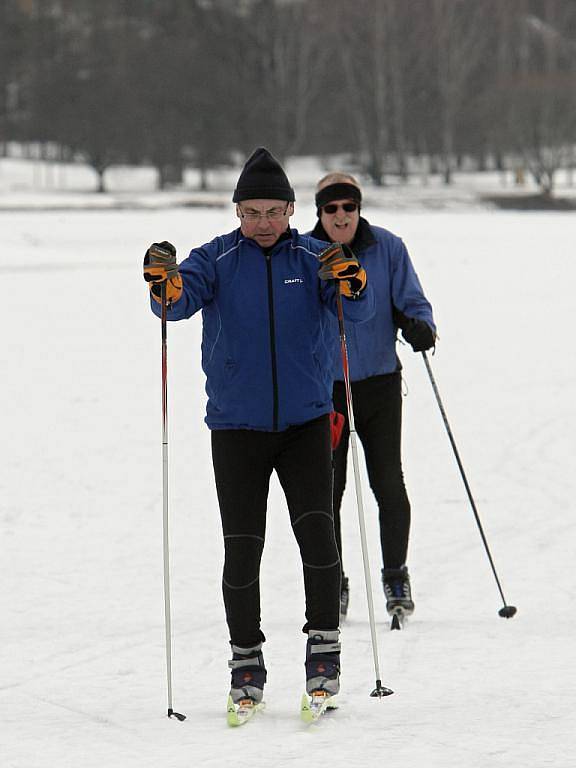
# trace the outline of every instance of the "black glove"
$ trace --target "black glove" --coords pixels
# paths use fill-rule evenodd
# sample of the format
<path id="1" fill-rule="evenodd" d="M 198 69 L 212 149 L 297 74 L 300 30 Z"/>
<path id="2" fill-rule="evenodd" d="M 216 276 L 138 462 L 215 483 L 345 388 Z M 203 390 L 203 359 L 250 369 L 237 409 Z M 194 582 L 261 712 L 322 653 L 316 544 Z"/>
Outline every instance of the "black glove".
<path id="1" fill-rule="evenodd" d="M 435 346 L 436 335 L 433 329 L 423 320 L 408 317 L 394 307 L 393 314 L 396 325 L 401 329 L 403 338 L 412 346 L 414 352 L 423 352 Z"/>

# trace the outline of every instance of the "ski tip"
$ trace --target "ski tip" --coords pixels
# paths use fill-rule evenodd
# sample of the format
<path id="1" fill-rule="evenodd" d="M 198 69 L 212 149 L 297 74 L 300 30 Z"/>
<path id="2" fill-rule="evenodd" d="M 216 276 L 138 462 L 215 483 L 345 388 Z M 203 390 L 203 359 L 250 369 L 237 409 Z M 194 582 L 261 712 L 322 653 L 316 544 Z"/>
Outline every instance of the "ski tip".
<path id="1" fill-rule="evenodd" d="M 228 696 L 227 705 L 227 723 L 230 727 L 234 727 L 240 725 L 235 706 L 231 697 L 232 696 Z"/>
<path id="2" fill-rule="evenodd" d="M 312 723 L 315 719 L 311 709 L 309 696 L 305 693 L 301 697 L 300 716 L 302 721 L 306 724 Z"/>

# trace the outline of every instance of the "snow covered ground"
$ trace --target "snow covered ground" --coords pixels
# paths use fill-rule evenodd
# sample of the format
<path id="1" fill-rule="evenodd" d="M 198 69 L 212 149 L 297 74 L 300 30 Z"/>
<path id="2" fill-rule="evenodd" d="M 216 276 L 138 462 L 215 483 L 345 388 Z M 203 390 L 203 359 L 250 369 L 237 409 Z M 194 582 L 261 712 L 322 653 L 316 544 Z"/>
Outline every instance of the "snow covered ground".
<path id="1" fill-rule="evenodd" d="M 228 645 L 220 592 L 222 549 L 204 411 L 203 376 L 199 364 L 200 318 L 169 326 L 170 445 L 175 708 L 189 715 L 184 724 L 166 719 L 162 585 L 160 374 L 160 328 L 149 309 L 140 266 L 145 247 L 153 240 L 171 238 L 183 258 L 190 246 L 236 226 L 231 210 L 0 212 L 2 467 L 0 475 L 0 765 L 4 768 L 208 768 L 241 764 L 346 766 L 401 765 L 413 768 L 571 768 L 575 765 L 573 727 L 576 704 L 574 523 L 574 452 L 576 361 L 573 350 L 576 218 L 569 214 L 366 210 L 367 218 L 404 236 L 435 312 L 441 340 L 432 364 L 508 600 L 519 607 L 515 619 L 498 618 L 500 600 L 420 356 L 400 348 L 405 368 L 405 472 L 414 512 L 410 562 L 417 610 L 406 632 L 389 633 L 380 586 L 375 504 L 364 484 L 382 679 L 396 694 L 381 701 L 370 698 L 374 677 L 355 506 L 350 482 L 344 509 L 345 558 L 352 588 L 349 620 L 343 628 L 342 708 L 311 729 L 300 725 L 297 711 L 304 680 L 303 598 L 298 557 L 278 483 L 271 487 L 267 543 L 262 566 L 263 617 L 269 678 L 266 713 L 238 732 L 225 724 Z M 302 206 L 294 221 L 302 230 L 312 225 L 312 209 Z"/>

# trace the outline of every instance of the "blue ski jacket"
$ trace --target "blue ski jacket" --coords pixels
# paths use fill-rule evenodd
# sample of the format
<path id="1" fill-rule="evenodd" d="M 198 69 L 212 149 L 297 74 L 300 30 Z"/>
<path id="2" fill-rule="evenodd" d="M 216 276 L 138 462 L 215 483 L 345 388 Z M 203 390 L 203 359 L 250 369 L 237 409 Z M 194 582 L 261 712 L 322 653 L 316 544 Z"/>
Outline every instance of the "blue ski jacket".
<path id="1" fill-rule="evenodd" d="M 207 405 L 206 422 L 210 429 L 249 429 L 267 431 L 281 431 L 332 411 L 332 351 L 336 322 L 336 287 L 333 281 L 319 281 L 317 255 L 326 247 L 325 243 L 290 230 L 266 253 L 253 239 L 245 238 L 238 229 L 193 250 L 179 267 L 183 282 L 183 295 L 167 309 L 167 319 L 176 321 L 188 318 L 201 309 L 203 316 L 202 365 L 206 378 Z M 373 295 L 369 283 L 359 300 L 342 299 L 344 314 L 350 325 L 368 319 L 374 311 Z M 152 311 L 160 317 L 161 305 L 151 297 Z"/>
<path id="2" fill-rule="evenodd" d="M 402 366 L 396 352 L 397 325 L 394 318 L 397 311 L 408 317 L 423 320 L 436 330 L 433 319 L 432 308 L 425 295 L 404 243 L 399 237 L 385 229 L 371 225 L 361 217 L 355 238 L 351 246 L 366 271 L 369 283 L 374 293 L 375 313 L 363 324 L 346 326 L 346 333 L 350 378 L 355 381 L 400 370 Z M 335 380 L 343 380 L 343 373 L 340 346 L 337 339 L 333 345 L 333 375 Z M 316 238 L 328 242 L 330 241 L 319 221 L 310 234 Z M 338 338 L 338 323 L 334 323 L 334 335 Z"/>

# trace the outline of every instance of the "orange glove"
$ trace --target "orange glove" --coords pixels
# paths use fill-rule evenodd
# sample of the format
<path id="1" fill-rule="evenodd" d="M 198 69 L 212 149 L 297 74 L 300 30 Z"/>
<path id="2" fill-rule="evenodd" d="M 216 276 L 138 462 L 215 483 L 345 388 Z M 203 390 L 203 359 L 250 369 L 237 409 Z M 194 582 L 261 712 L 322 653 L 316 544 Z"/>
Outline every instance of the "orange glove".
<path id="1" fill-rule="evenodd" d="M 159 243 L 153 243 L 147 251 L 144 258 L 144 278 L 149 284 L 151 294 L 156 301 L 161 302 L 161 287 L 164 282 L 166 286 L 166 300 L 168 304 L 178 300 L 182 293 L 182 279 L 179 273 L 176 258 L 176 248 L 166 240 Z"/>
<path id="2" fill-rule="evenodd" d="M 318 257 L 321 263 L 318 275 L 323 280 L 336 279 L 338 283 L 340 292 L 344 297 L 355 299 L 359 298 L 365 287 L 367 280 L 366 273 L 353 252 L 347 244 L 333 243 L 320 253 Z"/>

